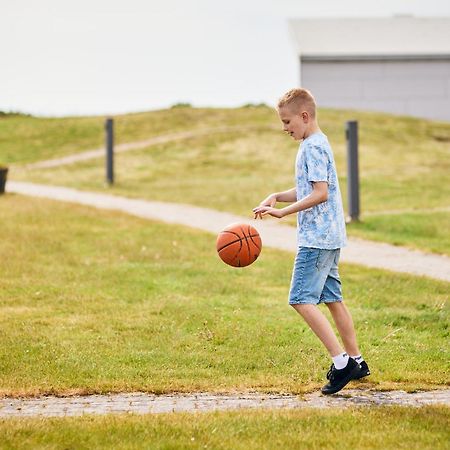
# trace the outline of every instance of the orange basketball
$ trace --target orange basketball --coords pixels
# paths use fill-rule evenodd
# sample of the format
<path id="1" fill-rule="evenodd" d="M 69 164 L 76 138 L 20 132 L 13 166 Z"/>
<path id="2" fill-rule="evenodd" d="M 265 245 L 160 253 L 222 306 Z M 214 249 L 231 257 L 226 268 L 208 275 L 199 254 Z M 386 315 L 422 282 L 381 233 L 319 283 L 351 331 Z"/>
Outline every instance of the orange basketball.
<path id="1" fill-rule="evenodd" d="M 236 267 L 244 267 L 253 263 L 258 257 L 261 251 L 262 243 L 260 236 L 257 230 L 250 225 L 243 223 L 236 223 L 228 226 L 218 234 L 216 248 L 220 258 L 227 264 Z"/>

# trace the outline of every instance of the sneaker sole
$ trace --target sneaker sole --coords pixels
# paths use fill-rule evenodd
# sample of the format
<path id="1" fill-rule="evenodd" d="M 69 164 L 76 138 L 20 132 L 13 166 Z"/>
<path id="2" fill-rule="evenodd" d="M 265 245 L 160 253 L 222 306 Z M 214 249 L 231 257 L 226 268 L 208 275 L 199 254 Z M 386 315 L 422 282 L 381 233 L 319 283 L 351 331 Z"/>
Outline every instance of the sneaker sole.
<path id="1" fill-rule="evenodd" d="M 356 380 L 369 376 L 371 374 L 370 371 L 366 371 L 365 373 L 361 374 L 359 374 L 352 379 Z"/>
<path id="2" fill-rule="evenodd" d="M 355 375 L 357 374 L 359 370 L 359 366 L 356 366 L 350 374 L 337 386 L 336 386 L 331 390 L 324 391 L 322 387 L 321 391 L 323 395 L 330 395 L 338 392 L 346 386 L 350 381 L 355 379 Z"/>

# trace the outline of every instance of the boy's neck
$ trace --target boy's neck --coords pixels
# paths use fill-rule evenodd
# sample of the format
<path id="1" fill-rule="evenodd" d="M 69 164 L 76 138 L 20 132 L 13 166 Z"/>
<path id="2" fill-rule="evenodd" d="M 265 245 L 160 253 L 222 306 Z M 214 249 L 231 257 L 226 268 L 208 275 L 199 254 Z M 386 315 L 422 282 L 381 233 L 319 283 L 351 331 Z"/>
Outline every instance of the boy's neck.
<path id="1" fill-rule="evenodd" d="M 307 138 L 313 134 L 318 133 L 316 132 L 321 132 L 321 130 L 319 127 L 317 122 L 316 121 L 312 121 L 310 125 L 306 131 L 304 135 L 303 140 Z"/>

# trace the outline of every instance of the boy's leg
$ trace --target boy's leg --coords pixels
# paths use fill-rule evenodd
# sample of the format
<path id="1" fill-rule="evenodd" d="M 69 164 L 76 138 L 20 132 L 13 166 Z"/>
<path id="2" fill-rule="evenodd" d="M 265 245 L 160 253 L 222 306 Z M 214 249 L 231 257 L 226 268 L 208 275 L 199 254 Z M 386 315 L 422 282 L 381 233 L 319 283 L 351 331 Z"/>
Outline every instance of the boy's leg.
<path id="1" fill-rule="evenodd" d="M 318 308 L 318 307 L 312 304 L 292 304 L 291 306 L 301 315 L 313 331 L 325 346 L 332 357 L 342 353 L 343 351 L 341 346 L 328 320 Z"/>
<path id="2" fill-rule="evenodd" d="M 359 373 L 353 375 L 353 379 L 359 379 L 370 375 L 369 367 L 362 357 L 358 346 L 352 317 L 346 306 L 342 300 L 341 284 L 338 271 L 338 254 L 326 280 L 321 297 L 326 304 L 332 315 L 345 349 L 349 356 L 353 358 L 360 366 Z"/>
<path id="3" fill-rule="evenodd" d="M 326 304 L 330 311 L 344 345 L 347 354 L 351 356 L 360 355 L 358 346 L 357 344 L 353 321 L 351 315 L 342 300 L 342 296 L 341 283 L 338 270 L 340 251 L 337 251 L 333 262 L 331 265 L 321 296 L 321 300 Z"/>
<path id="4" fill-rule="evenodd" d="M 344 345 L 346 352 L 350 355 L 360 355 L 360 353 L 357 342 L 352 316 L 343 302 L 334 302 L 330 303 L 326 303 L 326 304 L 330 311 Z"/>
<path id="5" fill-rule="evenodd" d="M 327 375 L 329 382 L 320 390 L 325 394 L 332 394 L 337 392 L 353 379 L 360 368 L 359 364 L 344 352 L 332 328 L 330 323 L 316 305 L 321 301 L 341 301 L 342 296 L 325 298 L 323 294 L 327 294 L 324 290 L 331 268 L 337 265 L 340 250 L 328 250 L 309 248 L 300 248 L 295 261 L 289 297 L 289 303 L 305 320 L 327 349 L 333 360 L 333 364 Z"/>
<path id="6" fill-rule="evenodd" d="M 355 378 L 360 371 L 360 367 L 358 363 L 343 352 L 335 334 L 328 320 L 315 305 L 309 304 L 294 304 L 293 307 L 304 319 L 326 347 L 333 359 L 333 364 L 327 375 L 329 381 L 326 385 L 322 387 L 321 392 L 326 395 L 335 393 L 342 389 L 348 382 Z M 338 361 L 343 367 L 337 368 Z"/>

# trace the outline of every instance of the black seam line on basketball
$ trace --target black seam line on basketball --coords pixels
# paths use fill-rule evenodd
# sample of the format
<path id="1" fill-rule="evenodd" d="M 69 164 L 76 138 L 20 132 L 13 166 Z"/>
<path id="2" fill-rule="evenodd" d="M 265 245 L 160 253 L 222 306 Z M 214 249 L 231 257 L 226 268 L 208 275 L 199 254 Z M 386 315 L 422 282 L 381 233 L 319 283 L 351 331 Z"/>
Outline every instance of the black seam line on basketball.
<path id="1" fill-rule="evenodd" d="M 242 248 L 242 238 L 240 241 L 240 247 L 238 251 L 237 251 L 235 255 L 232 259 L 231 261 L 234 261 L 238 256 Z M 238 267 L 240 267 L 240 259 L 238 259 Z"/>
<path id="2" fill-rule="evenodd" d="M 253 240 L 253 236 L 254 237 L 260 236 L 258 234 L 252 235 L 250 233 L 250 226 L 248 226 L 249 236 L 254 245 L 258 248 L 259 251 L 261 251 L 260 245 L 259 247 L 258 244 Z"/>
<path id="3" fill-rule="evenodd" d="M 242 238 L 236 233 L 232 231 L 226 230 L 225 230 L 220 233 L 220 234 L 225 233 L 229 233 L 237 237 L 238 239 L 232 242 L 230 242 L 226 244 L 222 247 L 216 250 L 219 252 L 224 248 L 225 248 L 230 245 L 236 242 Z"/>
<path id="4" fill-rule="evenodd" d="M 239 242 L 240 242 L 240 246 L 236 253 L 230 260 L 230 262 L 233 262 L 238 256 L 242 248 L 242 239 L 238 239 L 240 240 L 237 240 L 232 243 L 228 244 L 217 252 L 220 254 L 221 251 L 228 246 L 234 243 Z"/>
<path id="5" fill-rule="evenodd" d="M 219 234 L 225 233 L 229 233 L 235 235 L 235 236 L 240 237 L 239 234 L 238 234 L 235 232 L 228 230 L 224 230 Z"/>
<path id="6" fill-rule="evenodd" d="M 226 231 L 233 234 L 239 237 L 239 238 L 234 241 L 230 242 L 226 244 L 222 247 L 216 250 L 219 252 L 230 245 L 231 245 L 243 239 L 237 233 Z M 259 235 L 257 234 L 253 235 L 248 237 L 256 237 Z M 256 244 L 255 245 L 259 248 Z"/>
<path id="7" fill-rule="evenodd" d="M 224 245 L 224 246 L 217 250 L 219 252 L 220 252 L 224 249 L 233 244 L 238 243 L 236 242 L 242 241 L 242 238 L 240 238 L 228 243 Z"/>
<path id="8" fill-rule="evenodd" d="M 245 231 L 241 226 L 241 230 L 244 236 L 246 244 L 247 244 L 249 260 L 251 260 L 252 254 L 251 256 L 250 246 L 248 242 L 247 235 L 246 237 Z"/>
<path id="9" fill-rule="evenodd" d="M 253 239 L 252 236 L 249 236 L 254 245 L 258 248 L 259 251 L 261 251 L 261 247 L 259 246 L 258 245 Z"/>
<path id="10" fill-rule="evenodd" d="M 224 230 L 220 232 L 220 234 L 225 233 L 229 233 L 234 235 L 240 238 L 240 235 L 238 233 L 228 230 Z M 257 231 L 255 234 L 251 234 L 250 232 L 247 234 L 252 237 L 255 237 L 259 235 Z M 249 229 L 250 231 L 251 226 L 249 224 Z M 241 230 L 242 232 L 242 227 Z"/>

